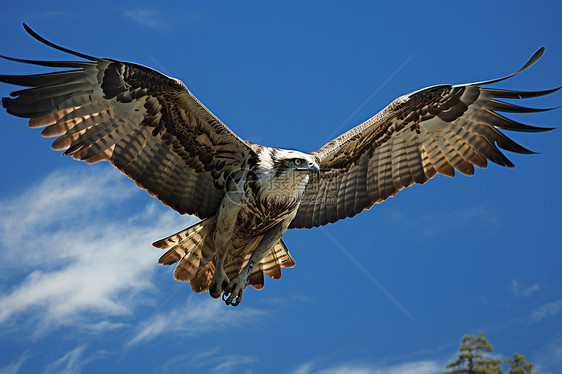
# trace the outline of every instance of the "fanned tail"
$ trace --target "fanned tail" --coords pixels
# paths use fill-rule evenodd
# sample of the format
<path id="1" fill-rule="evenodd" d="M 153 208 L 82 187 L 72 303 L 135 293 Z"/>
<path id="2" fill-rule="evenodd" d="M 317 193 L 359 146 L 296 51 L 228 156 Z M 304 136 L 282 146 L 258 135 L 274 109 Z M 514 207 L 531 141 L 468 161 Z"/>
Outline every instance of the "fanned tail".
<path id="1" fill-rule="evenodd" d="M 171 247 L 167 252 L 162 255 L 158 261 L 159 264 L 170 265 L 177 263 L 176 267 L 173 274 L 175 279 L 179 281 L 186 282 L 192 281 L 200 270 L 204 268 L 209 270 L 209 265 L 214 255 L 214 248 L 212 239 L 210 234 L 214 227 L 215 221 L 214 217 L 204 220 L 186 229 L 153 243 L 155 247 L 163 249 Z M 214 264 L 212 267 L 211 278 L 214 271 Z M 197 291 L 194 289 L 195 292 L 201 292 L 205 290 Z"/>
<path id="2" fill-rule="evenodd" d="M 190 283 L 192 290 L 196 293 L 208 291 L 215 269 L 215 249 L 211 234 L 215 226 L 215 218 L 211 217 L 200 222 L 170 236 L 153 243 L 155 247 L 163 249 L 170 248 L 158 260 L 158 264 L 171 265 L 177 263 L 173 275 L 176 280 Z M 281 275 L 281 267 L 291 268 L 295 266 L 295 262 L 281 239 L 260 262 L 250 275 L 248 284 L 258 290 L 264 288 L 264 274 L 274 279 L 279 279 Z M 234 278 L 246 266 L 253 251 L 262 238 L 258 237 L 248 243 L 237 253 L 241 254 L 237 256 L 229 255 L 225 263 L 225 270 L 230 279 Z"/>
<path id="3" fill-rule="evenodd" d="M 260 263 L 251 273 L 249 279 L 249 284 L 256 289 L 262 289 L 264 286 L 264 274 L 274 279 L 279 279 L 281 276 L 281 267 L 291 268 L 295 266 L 296 262 L 292 257 L 283 241 L 281 239 L 270 251 L 270 253 L 264 257 Z"/>

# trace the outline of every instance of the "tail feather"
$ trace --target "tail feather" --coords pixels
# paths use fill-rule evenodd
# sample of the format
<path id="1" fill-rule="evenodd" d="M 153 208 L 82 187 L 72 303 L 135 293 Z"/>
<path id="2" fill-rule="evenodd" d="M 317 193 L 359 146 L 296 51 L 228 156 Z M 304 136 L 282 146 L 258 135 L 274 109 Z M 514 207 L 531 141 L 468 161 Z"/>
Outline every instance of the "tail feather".
<path id="1" fill-rule="evenodd" d="M 215 270 L 214 260 L 211 260 L 203 267 L 198 270 L 195 276 L 191 279 L 190 283 L 191 289 L 196 293 L 206 292 L 209 288 L 213 274 L 214 274 Z"/>
<path id="2" fill-rule="evenodd" d="M 214 228 L 215 218 L 211 217 L 154 243 L 155 247 L 163 249 L 170 248 L 160 258 L 158 263 L 168 265 L 177 263 L 173 275 L 176 280 L 190 283 L 192 290 L 196 293 L 204 292 L 208 290 L 215 271 L 215 249 L 211 234 Z M 258 290 L 264 288 L 264 274 L 278 280 L 281 276 L 281 267 L 295 267 L 295 262 L 281 239 L 259 263 L 254 269 L 250 275 L 246 286 L 250 285 Z M 237 250 L 231 251 L 225 260 L 225 272 L 231 280 L 246 266 L 253 251 L 259 243 L 262 237 L 258 237 Z"/>
<path id="3" fill-rule="evenodd" d="M 154 243 L 154 246 L 160 248 L 173 247 L 161 256 L 158 262 L 160 264 L 169 265 L 178 263 L 174 271 L 174 279 L 185 282 L 189 282 L 196 275 L 200 268 L 206 266 L 214 254 L 213 242 L 210 234 L 214 225 L 214 218 L 208 218 L 190 227 Z"/>
<path id="4" fill-rule="evenodd" d="M 261 264 L 250 274 L 249 281 L 249 285 L 258 290 L 259 290 L 263 289 L 264 285 L 264 274 L 261 268 L 262 268 Z"/>
<path id="5" fill-rule="evenodd" d="M 187 241 L 189 241 L 184 248 L 183 243 L 177 245 L 173 248 L 182 246 L 182 249 L 186 251 L 185 255 L 181 259 L 175 269 L 173 275 L 175 280 L 185 282 L 189 282 L 195 275 L 199 269 L 203 255 L 202 249 L 206 244 L 208 247 L 208 232 L 205 232 L 198 241 L 193 244 L 190 237 Z"/>
<path id="6" fill-rule="evenodd" d="M 252 253 L 255 249 L 261 240 L 262 236 L 255 238 L 248 243 L 247 243 L 242 247 L 231 250 L 227 257 L 225 261 L 224 269 L 229 279 L 236 277 L 247 264 Z"/>
<path id="7" fill-rule="evenodd" d="M 281 276 L 281 266 L 285 267 L 290 268 L 294 267 L 296 263 L 290 254 L 286 246 L 281 239 L 272 249 L 270 252 L 261 262 L 263 269 L 263 271 L 266 275 L 275 279 L 279 279 Z"/>
<path id="8" fill-rule="evenodd" d="M 274 248 L 270 253 L 268 257 L 272 259 L 267 262 L 263 262 L 262 265 L 264 274 L 274 279 L 280 279 L 281 277 L 281 269 L 279 259 L 277 258 L 277 254 Z"/>
<path id="9" fill-rule="evenodd" d="M 164 249 L 168 248 L 173 245 L 177 244 L 181 242 L 194 234 L 199 232 L 210 225 L 210 224 L 214 224 L 215 219 L 208 218 L 193 225 L 185 229 L 178 232 L 167 237 L 157 241 L 152 244 L 155 248 Z"/>
<path id="10" fill-rule="evenodd" d="M 282 276 L 280 266 L 289 268 L 294 267 L 296 263 L 290 254 L 282 239 L 270 250 L 270 253 L 264 257 L 260 263 L 252 272 L 249 278 L 249 284 L 256 289 L 262 289 L 264 286 L 264 274 L 274 279 L 278 279 Z"/>

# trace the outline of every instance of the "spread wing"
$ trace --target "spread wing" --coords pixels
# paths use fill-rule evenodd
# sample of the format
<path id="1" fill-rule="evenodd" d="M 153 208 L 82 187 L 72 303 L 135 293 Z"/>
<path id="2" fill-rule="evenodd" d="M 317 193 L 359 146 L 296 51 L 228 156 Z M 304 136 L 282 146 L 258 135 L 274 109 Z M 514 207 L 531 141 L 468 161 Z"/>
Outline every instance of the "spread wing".
<path id="1" fill-rule="evenodd" d="M 213 215 L 224 195 L 224 179 L 231 173 L 242 168 L 244 163 L 253 153 L 249 146 L 226 126 L 193 96 L 182 82 L 141 65 L 94 57 L 71 51 L 47 41 L 24 25 L 25 29 L 36 39 L 52 47 L 88 60 L 84 62 L 70 61 L 40 61 L 5 58 L 14 61 L 50 67 L 64 68 L 68 70 L 36 75 L 0 76 L 0 81 L 30 88 L 11 93 L 12 98 L 3 98 L 2 103 L 9 114 L 29 118 L 29 127 L 46 127 L 41 134 L 46 137 L 58 137 L 51 146 L 56 150 L 66 150 L 63 154 L 88 163 L 108 160 L 122 172 L 135 181 L 137 185 L 180 213 L 194 214 L 202 218 Z"/>
<path id="2" fill-rule="evenodd" d="M 498 148 L 519 153 L 533 153 L 512 141 L 497 129 L 527 132 L 536 132 L 550 130 L 526 125 L 516 122 L 497 113 L 502 112 L 525 113 L 549 110 L 528 108 L 496 100 L 500 98 L 520 99 L 546 95 L 559 89 L 529 92 L 482 88 L 481 86 L 501 81 L 517 74 L 533 65 L 543 53 L 544 46 L 517 72 L 506 77 L 470 84 L 432 86 L 398 98 L 380 112 L 365 122 L 331 141 L 312 154 L 320 161 L 321 174 L 310 181 L 306 189 L 297 214 L 291 224 L 290 228 L 308 228 L 320 226 L 352 216 L 381 202 L 414 183 L 422 184 L 439 173 L 453 177 L 456 170 L 467 175 L 474 175 L 474 165 L 483 168 L 487 166 L 487 160 L 503 166 L 514 166 Z"/>

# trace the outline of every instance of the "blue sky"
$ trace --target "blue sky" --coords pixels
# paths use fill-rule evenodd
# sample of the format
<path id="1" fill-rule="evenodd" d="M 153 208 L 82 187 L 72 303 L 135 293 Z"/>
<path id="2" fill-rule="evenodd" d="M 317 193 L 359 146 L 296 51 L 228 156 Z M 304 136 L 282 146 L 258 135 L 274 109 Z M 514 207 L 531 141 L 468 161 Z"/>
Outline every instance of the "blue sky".
<path id="1" fill-rule="evenodd" d="M 0 112 L 0 155 L 4 162 L 0 175 L 0 373 L 58 372 L 259 373 L 438 373 L 455 356 L 463 334 L 482 332 L 494 345 L 498 358 L 522 352 L 542 371 L 559 371 L 562 367 L 562 281 L 560 172 L 562 131 L 537 134 L 508 134 L 540 155 L 507 155 L 517 165 L 513 170 L 493 165 L 471 177 L 436 177 L 424 186 L 413 186 L 367 212 L 321 229 L 288 231 L 284 238 L 298 266 L 284 270 L 281 280 L 267 279 L 263 291 L 248 290 L 240 307 L 231 309 L 203 294 L 192 295 L 189 286 L 172 280 L 172 268 L 155 264 L 161 253 L 150 243 L 196 221 L 193 217 L 179 216 L 156 201 L 107 164 L 86 165 L 49 150 L 50 142 L 19 119 Z M 562 2 L 484 1 L 462 2 L 429 1 L 421 2 L 193 2 L 50 2 L 17 1 L 0 4 L 1 55 L 54 60 L 70 57 L 34 42 L 20 27 L 24 21 L 49 40 L 88 54 L 141 63 L 183 80 L 195 95 L 240 136 L 261 144 L 310 151 L 377 112 L 398 96 L 436 83 L 469 83 L 515 72 L 541 45 L 547 46 L 543 58 L 530 70 L 495 87 L 526 90 L 550 88 L 561 84 L 562 38 L 559 24 Z M 510 117 L 530 124 L 561 127 L 561 110 Z M 0 60 L 1 74 L 33 73 L 44 70 Z M 525 101 L 528 106 L 548 107 L 562 105 L 562 93 Z M 12 87 L 1 85 L 1 96 L 7 96 Z"/>

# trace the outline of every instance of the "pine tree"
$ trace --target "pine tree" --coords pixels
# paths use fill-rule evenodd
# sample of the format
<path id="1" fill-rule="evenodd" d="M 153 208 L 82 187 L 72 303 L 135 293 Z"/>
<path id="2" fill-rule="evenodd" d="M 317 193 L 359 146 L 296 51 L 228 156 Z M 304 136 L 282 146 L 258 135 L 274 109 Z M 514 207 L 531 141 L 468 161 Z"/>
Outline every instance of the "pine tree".
<path id="1" fill-rule="evenodd" d="M 527 362 L 524 355 L 521 355 L 517 353 L 514 353 L 513 358 L 506 358 L 506 364 L 510 365 L 508 374 L 533 374 L 532 370 L 533 368 L 533 363 Z"/>
<path id="2" fill-rule="evenodd" d="M 483 356 L 485 354 L 493 351 L 493 347 L 480 332 L 477 336 L 465 335 L 461 342 L 460 352 L 457 360 L 451 362 L 446 366 L 453 370 L 443 372 L 443 374 L 502 374 L 503 372 L 501 365 L 503 360 Z"/>

